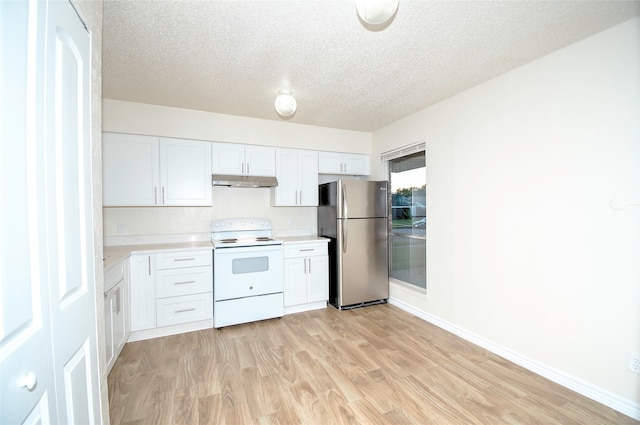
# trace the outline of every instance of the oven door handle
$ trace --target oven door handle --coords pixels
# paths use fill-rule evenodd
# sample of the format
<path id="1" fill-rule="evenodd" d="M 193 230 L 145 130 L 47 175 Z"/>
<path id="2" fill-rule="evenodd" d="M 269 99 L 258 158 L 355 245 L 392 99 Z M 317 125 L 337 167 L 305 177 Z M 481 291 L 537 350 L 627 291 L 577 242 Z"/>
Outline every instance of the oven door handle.
<path id="1" fill-rule="evenodd" d="M 258 253 L 273 252 L 282 251 L 283 248 L 282 244 L 276 244 L 272 245 L 259 245 L 255 246 L 235 247 L 222 247 L 214 248 L 214 255 L 218 256 L 221 255 L 234 255 L 240 253 L 249 253 L 253 252 Z"/>

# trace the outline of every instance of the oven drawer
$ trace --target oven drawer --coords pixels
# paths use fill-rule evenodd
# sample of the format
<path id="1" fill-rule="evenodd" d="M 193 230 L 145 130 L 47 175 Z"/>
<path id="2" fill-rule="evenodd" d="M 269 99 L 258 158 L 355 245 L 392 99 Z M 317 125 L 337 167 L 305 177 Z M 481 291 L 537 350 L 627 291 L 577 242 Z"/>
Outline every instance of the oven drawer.
<path id="1" fill-rule="evenodd" d="M 179 268 L 202 266 L 208 266 L 212 265 L 212 250 L 208 249 L 209 250 L 195 250 L 175 252 L 159 253 L 155 254 L 156 266 L 156 270 Z"/>
<path id="2" fill-rule="evenodd" d="M 216 328 L 278 317 L 282 317 L 284 313 L 283 300 L 283 293 L 272 294 L 215 302 L 214 328 Z"/>
<path id="3" fill-rule="evenodd" d="M 180 324 L 213 318 L 213 301 L 211 293 L 191 295 L 161 299 L 157 300 L 157 327 Z"/>
<path id="4" fill-rule="evenodd" d="M 212 292 L 213 288 L 212 266 L 203 266 L 184 269 L 176 269 L 158 270 L 156 273 L 156 298 L 162 298 L 194 294 Z"/>

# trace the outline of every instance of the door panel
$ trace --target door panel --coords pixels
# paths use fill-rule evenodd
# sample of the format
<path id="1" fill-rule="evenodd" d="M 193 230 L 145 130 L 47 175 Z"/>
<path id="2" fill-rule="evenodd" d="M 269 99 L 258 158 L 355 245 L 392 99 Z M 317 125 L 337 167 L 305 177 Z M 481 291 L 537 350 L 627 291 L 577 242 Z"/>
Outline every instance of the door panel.
<path id="1" fill-rule="evenodd" d="M 88 338 L 76 352 L 75 352 L 64 366 L 64 391 L 66 403 L 66 423 L 73 424 L 87 424 L 94 423 L 94 401 L 92 395 L 94 386 L 92 372 L 91 343 Z"/>
<path id="2" fill-rule="evenodd" d="M 91 186 L 92 179 L 90 129 L 90 36 L 69 2 L 50 2 L 48 6 L 47 25 L 47 56 L 49 60 L 46 67 L 45 84 L 47 95 L 47 119 L 46 123 L 45 182 L 47 197 L 47 241 L 51 295 L 51 317 L 54 369 L 57 397 L 57 418 L 59 423 L 96 423 L 100 421 L 97 359 L 93 239 L 92 199 Z"/>
<path id="3" fill-rule="evenodd" d="M 48 397 L 49 396 L 46 391 L 43 396 L 37 403 L 34 408 L 26 419 L 23 423 L 23 425 L 47 425 L 51 423 L 49 412 L 50 408 Z"/>
<path id="4" fill-rule="evenodd" d="M 2 63 L 10 65 L 2 72 L 2 140 L 0 156 L 1 200 L 0 224 L 3 236 L 0 254 L 0 306 L 0 361 L 2 405 L 0 412 L 0 423 L 97 423 L 99 419 L 93 256 L 90 135 L 89 130 L 89 35 L 69 2 L 16 1 L 0 3 L 0 36 Z"/>
<path id="5" fill-rule="evenodd" d="M 341 272 L 338 284 L 339 302 L 342 306 L 388 298 L 389 288 L 388 284 L 387 223 L 386 217 L 376 219 L 360 219 L 338 220 L 338 246 L 342 248 L 338 256 L 338 268 Z"/>
<path id="6" fill-rule="evenodd" d="M 0 3 L 0 62 L 4 65 L 0 76 L 0 119 L 1 125 L 0 162 L 0 230 L 2 237 L 0 251 L 0 390 L 2 401 L 0 411 L 0 423 L 48 423 L 55 413 L 49 400 L 55 400 L 51 350 L 47 349 L 51 339 L 49 316 L 46 248 L 41 238 L 45 231 L 44 214 L 45 209 L 43 179 L 44 137 L 44 89 L 46 4 L 41 2 L 4 2 Z M 25 387 L 20 381 L 31 374 L 33 386 Z"/>

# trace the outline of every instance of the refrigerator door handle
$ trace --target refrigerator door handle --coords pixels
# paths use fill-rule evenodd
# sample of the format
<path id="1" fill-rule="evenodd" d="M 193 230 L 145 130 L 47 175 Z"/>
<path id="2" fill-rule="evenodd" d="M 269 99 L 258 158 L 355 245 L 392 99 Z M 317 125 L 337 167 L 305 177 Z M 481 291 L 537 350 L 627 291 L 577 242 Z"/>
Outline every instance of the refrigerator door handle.
<path id="1" fill-rule="evenodd" d="M 342 184 L 342 211 L 344 220 L 348 219 L 348 208 L 347 195 L 346 186 Z"/>
<path id="2" fill-rule="evenodd" d="M 344 221 L 343 219 L 342 234 L 342 249 L 343 253 L 346 253 L 347 251 L 348 230 L 348 221 L 346 218 Z"/>

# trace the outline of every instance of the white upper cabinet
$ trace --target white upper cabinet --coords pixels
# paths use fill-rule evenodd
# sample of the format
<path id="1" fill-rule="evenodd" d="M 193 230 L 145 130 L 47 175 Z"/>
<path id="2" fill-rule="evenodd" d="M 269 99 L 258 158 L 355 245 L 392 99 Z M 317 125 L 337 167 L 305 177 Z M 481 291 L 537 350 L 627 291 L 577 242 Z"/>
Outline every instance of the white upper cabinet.
<path id="1" fill-rule="evenodd" d="M 325 152 L 323 151 L 318 153 L 319 169 L 319 173 L 324 174 L 351 175 L 370 175 L 370 160 L 369 155 L 359 154 L 354 154 L 335 152 Z"/>
<path id="2" fill-rule="evenodd" d="M 160 197 L 161 205 L 176 206 L 184 205 L 189 206 L 211 206 L 211 143 L 198 141 L 160 138 L 160 180 L 161 190 Z"/>
<path id="3" fill-rule="evenodd" d="M 157 192 L 159 185 L 159 141 L 157 137 L 111 133 L 103 133 L 103 206 L 152 206 L 157 204 Z"/>
<path id="4" fill-rule="evenodd" d="M 274 206 L 318 206 L 318 154 L 314 151 L 278 148 L 276 151 L 276 175 L 278 182 L 278 186 L 273 188 L 272 197 L 272 202 Z"/>
<path id="5" fill-rule="evenodd" d="M 103 133 L 103 206 L 211 206 L 211 143 L 207 142 L 136 135 L 109 133 Z"/>
<path id="6" fill-rule="evenodd" d="M 213 174 L 240 175 L 267 176 L 276 176 L 276 171 L 275 148 L 263 146 L 212 142 L 212 154 Z"/>

